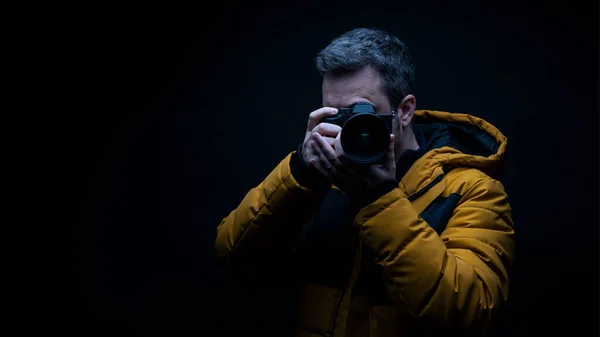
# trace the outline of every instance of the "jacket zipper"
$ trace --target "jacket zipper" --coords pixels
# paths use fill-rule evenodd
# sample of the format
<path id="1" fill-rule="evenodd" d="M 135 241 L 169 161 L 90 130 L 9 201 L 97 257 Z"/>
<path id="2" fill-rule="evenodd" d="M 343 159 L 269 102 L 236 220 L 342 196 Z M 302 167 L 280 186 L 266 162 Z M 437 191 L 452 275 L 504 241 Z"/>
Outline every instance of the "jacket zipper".
<path id="1" fill-rule="evenodd" d="M 442 180 L 444 175 L 445 174 L 441 173 L 435 178 L 430 183 L 420 190 L 416 192 L 407 198 L 410 202 L 414 200 L 425 193 L 426 192 Z"/>

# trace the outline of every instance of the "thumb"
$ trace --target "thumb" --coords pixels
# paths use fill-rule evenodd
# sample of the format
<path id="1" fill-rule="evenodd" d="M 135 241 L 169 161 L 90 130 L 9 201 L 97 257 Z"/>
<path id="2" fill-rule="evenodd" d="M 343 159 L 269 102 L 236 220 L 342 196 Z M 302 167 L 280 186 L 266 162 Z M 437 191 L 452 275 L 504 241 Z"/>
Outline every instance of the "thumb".
<path id="1" fill-rule="evenodd" d="M 336 136 L 333 143 L 333 147 L 338 155 L 344 154 L 343 153 L 343 149 L 341 143 L 341 132 L 339 132 Z"/>

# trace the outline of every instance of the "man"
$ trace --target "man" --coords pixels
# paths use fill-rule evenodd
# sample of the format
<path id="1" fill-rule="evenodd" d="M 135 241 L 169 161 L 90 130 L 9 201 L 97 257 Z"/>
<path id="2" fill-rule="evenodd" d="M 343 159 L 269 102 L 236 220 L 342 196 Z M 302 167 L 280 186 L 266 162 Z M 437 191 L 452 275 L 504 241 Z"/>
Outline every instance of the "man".
<path id="1" fill-rule="evenodd" d="M 500 168 L 507 145 L 506 137 L 484 120 L 464 114 L 417 110 L 413 91 L 414 73 L 407 49 L 400 40 L 382 31 L 371 29 L 355 29 L 336 38 L 317 56 L 316 65 L 322 76 L 323 107 L 310 113 L 304 142 L 292 152 L 217 226 L 216 253 L 230 275 L 243 282 L 287 283 L 298 288 L 295 336 L 397 336 L 432 333 L 485 334 L 507 300 L 514 242 L 511 209 L 502 184 L 493 178 Z M 383 159 L 373 164 L 357 164 L 349 160 L 341 144 L 341 126 L 321 121 L 358 102 L 371 103 L 379 116 L 394 114 L 389 146 Z"/>

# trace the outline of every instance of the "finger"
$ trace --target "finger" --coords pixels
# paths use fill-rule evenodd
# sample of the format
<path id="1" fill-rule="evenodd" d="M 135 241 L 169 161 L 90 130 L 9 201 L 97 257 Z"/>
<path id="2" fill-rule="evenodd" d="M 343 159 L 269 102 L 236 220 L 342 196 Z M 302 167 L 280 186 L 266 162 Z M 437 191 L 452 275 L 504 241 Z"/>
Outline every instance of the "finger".
<path id="1" fill-rule="evenodd" d="M 336 138 L 328 137 L 323 137 L 332 148 L 334 147 L 335 139 Z"/>
<path id="2" fill-rule="evenodd" d="M 333 173 L 333 167 L 328 161 L 321 150 L 320 151 L 319 145 L 315 142 L 316 143 L 312 143 L 314 153 L 317 158 L 317 162 L 323 175 L 330 177 Z"/>
<path id="3" fill-rule="evenodd" d="M 322 137 L 333 149 L 334 147 L 335 138 L 331 137 Z M 316 141 L 311 135 L 310 141 L 314 142 Z"/>
<path id="4" fill-rule="evenodd" d="M 350 167 L 356 164 L 351 160 L 344 154 L 342 154 L 338 156 L 338 160 L 344 165 Z"/>
<path id="5" fill-rule="evenodd" d="M 337 156 L 338 160 L 339 160 L 343 163 L 347 164 L 348 160 L 343 149 L 341 142 L 341 134 L 342 133 L 338 134 L 334 140 L 334 144 L 333 147 Z"/>
<path id="6" fill-rule="evenodd" d="M 333 115 L 338 112 L 336 108 L 328 107 L 324 107 L 319 109 L 318 109 L 310 113 L 308 123 L 307 130 L 313 130 L 317 124 L 319 124 L 322 119 L 327 116 Z"/>
<path id="7" fill-rule="evenodd" d="M 305 155 L 306 151 L 310 151 L 311 148 L 310 143 L 312 143 L 316 141 L 308 134 L 305 139 L 303 144 L 302 145 L 302 154 L 305 158 L 309 158 L 311 156 L 307 154 L 306 153 Z M 329 144 L 333 147 L 334 141 L 335 143 L 335 138 L 331 137 L 323 137 L 327 142 Z"/>
<path id="8" fill-rule="evenodd" d="M 312 132 L 316 132 L 323 136 L 328 136 L 334 138 L 340 133 L 342 128 L 339 126 L 334 124 L 326 123 L 321 123 L 317 125 L 310 131 Z"/>
<path id="9" fill-rule="evenodd" d="M 327 166 L 326 169 L 330 170 L 333 168 L 339 167 L 341 163 L 338 160 L 336 152 L 330 144 L 321 136 L 317 133 L 313 133 L 313 137 L 318 145 L 318 152 L 320 152 L 321 158 L 323 160 L 332 167 Z M 320 164 L 324 165 L 323 163 Z"/>
<path id="10" fill-rule="evenodd" d="M 309 160 L 308 165 L 313 168 L 322 173 L 322 168 L 318 161 L 316 157 L 314 157 Z"/>
<path id="11" fill-rule="evenodd" d="M 323 175 L 330 180 L 332 175 L 332 166 L 327 160 L 320 149 L 319 145 L 315 142 L 311 142 L 311 147 L 313 152 L 316 157 L 311 158 L 311 162 L 312 166 L 316 169 Z"/>
<path id="12" fill-rule="evenodd" d="M 322 137 L 332 148 L 334 147 L 335 139 L 336 138 L 330 137 Z M 316 141 L 313 137 L 310 137 L 306 139 L 304 145 L 303 143 L 303 147 L 310 148 L 310 143 L 312 143 Z"/>
<path id="13" fill-rule="evenodd" d="M 313 139 L 309 139 L 304 145 L 306 149 L 307 153 L 307 157 L 306 164 L 310 167 L 315 169 L 320 170 L 320 166 L 318 158 L 317 153 L 315 150 L 315 142 Z"/>

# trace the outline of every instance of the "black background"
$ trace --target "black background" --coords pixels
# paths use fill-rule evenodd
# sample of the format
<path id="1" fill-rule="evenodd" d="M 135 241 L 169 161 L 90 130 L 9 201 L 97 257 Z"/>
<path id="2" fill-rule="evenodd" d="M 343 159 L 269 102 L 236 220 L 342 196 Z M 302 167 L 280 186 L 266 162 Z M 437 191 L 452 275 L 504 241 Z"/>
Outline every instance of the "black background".
<path id="1" fill-rule="evenodd" d="M 178 6 L 99 7 L 80 12 L 62 30 L 73 52 L 65 59 L 76 78 L 77 112 L 69 118 L 69 131 L 63 134 L 71 156 L 67 177 L 74 180 L 71 206 L 77 210 L 69 250 L 69 277 L 62 284 L 66 291 L 56 298 L 64 305 L 53 323 L 64 332 L 83 336 L 103 333 L 136 336 L 231 335 L 257 327 L 270 335 L 279 335 L 272 315 L 258 312 L 259 303 L 243 302 L 259 296 L 243 296 L 225 284 L 214 270 L 213 245 L 217 223 L 302 139 L 308 113 L 320 107 L 320 77 L 314 69 L 314 56 L 336 36 L 355 27 L 381 27 L 406 42 L 417 66 L 417 108 L 471 113 L 495 124 L 509 139 L 508 174 L 504 182 L 514 210 L 517 243 L 510 307 L 500 334 L 555 334 L 598 335 L 598 2 L 458 2 L 306 1 L 244 4 L 225 2 Z"/>

